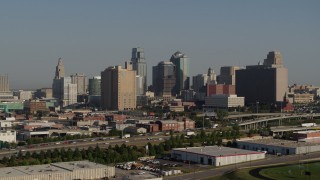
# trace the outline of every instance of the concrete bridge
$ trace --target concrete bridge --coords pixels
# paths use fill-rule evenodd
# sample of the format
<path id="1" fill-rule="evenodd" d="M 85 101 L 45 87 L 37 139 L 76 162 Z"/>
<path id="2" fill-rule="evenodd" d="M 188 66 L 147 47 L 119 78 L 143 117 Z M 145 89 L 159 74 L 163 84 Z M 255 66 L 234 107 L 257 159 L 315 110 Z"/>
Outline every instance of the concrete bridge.
<path id="1" fill-rule="evenodd" d="M 271 128 L 271 132 L 273 136 L 277 135 L 281 135 L 281 136 L 285 133 L 283 132 L 299 131 L 315 130 L 319 130 L 320 128 L 319 124 L 318 126 L 306 127 L 296 127 L 298 126 L 294 127 L 295 126 L 288 127 L 284 126 L 280 127 L 273 127 Z"/>
<path id="2" fill-rule="evenodd" d="M 304 118 L 309 118 L 320 117 L 320 113 L 316 113 L 318 114 L 283 114 L 279 116 L 275 117 L 268 118 L 264 118 L 254 119 L 239 123 L 238 125 L 241 127 L 244 127 L 245 130 L 250 129 L 256 129 L 259 127 L 267 127 L 268 123 L 268 122 L 273 121 L 278 121 L 278 125 L 281 126 L 282 124 L 282 120 L 287 119 L 291 119 L 295 118 L 299 119 Z"/>

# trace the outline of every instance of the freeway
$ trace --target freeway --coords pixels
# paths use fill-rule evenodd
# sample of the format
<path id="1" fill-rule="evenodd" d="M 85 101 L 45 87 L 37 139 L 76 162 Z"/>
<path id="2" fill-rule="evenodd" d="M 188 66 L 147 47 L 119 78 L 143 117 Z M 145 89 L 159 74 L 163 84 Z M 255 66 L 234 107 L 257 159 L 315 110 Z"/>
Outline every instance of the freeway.
<path id="1" fill-rule="evenodd" d="M 69 140 L 73 142 L 71 143 L 65 144 L 62 142 L 56 142 L 40 144 L 36 144 L 31 148 L 23 147 L 18 149 L 12 150 L 0 150 L 0 158 L 2 158 L 6 156 L 9 157 L 19 152 L 19 151 L 24 152 L 35 152 L 43 150 L 49 150 L 64 148 L 69 148 L 73 149 L 78 148 L 85 148 L 85 149 L 91 146 L 95 147 L 93 146 L 99 145 L 99 147 L 105 148 L 111 145 L 113 146 L 117 144 L 120 145 L 124 143 L 128 145 L 144 145 L 148 142 L 162 142 L 169 138 L 169 136 L 162 135 L 158 135 L 156 136 L 136 136 L 128 138 L 123 139 L 116 137 L 107 137 L 106 139 L 102 140 L 98 140 L 99 138 L 82 139 L 74 140 Z"/>
<path id="2" fill-rule="evenodd" d="M 320 155 L 320 151 L 316 153 L 312 153 L 305 155 L 294 155 L 280 156 L 280 157 L 273 155 L 268 155 L 266 156 L 267 158 L 263 160 L 242 163 L 220 167 L 203 171 L 200 171 L 176 176 L 172 176 L 166 177 L 163 179 L 168 180 L 177 180 L 181 179 L 186 180 L 194 180 L 207 179 L 216 176 L 221 176 L 229 172 L 231 172 L 237 170 L 237 169 L 250 168 L 265 166 L 269 166 L 279 164 L 283 164 L 298 163 L 303 162 L 306 160 L 312 160 L 316 159 L 319 160 Z"/>
<path id="3" fill-rule="evenodd" d="M 239 127 L 244 126 L 246 130 L 248 126 L 257 127 L 257 125 L 261 123 L 264 124 L 265 122 L 265 124 L 270 121 L 276 121 L 276 120 L 280 121 L 284 119 L 299 118 L 309 118 L 320 117 L 320 115 L 319 113 L 315 113 L 313 114 L 295 114 L 283 115 L 285 114 L 276 117 L 268 118 L 262 118 L 250 120 L 242 122 L 237 125 L 241 126 Z M 281 125 L 281 122 L 279 122 L 279 125 Z"/>

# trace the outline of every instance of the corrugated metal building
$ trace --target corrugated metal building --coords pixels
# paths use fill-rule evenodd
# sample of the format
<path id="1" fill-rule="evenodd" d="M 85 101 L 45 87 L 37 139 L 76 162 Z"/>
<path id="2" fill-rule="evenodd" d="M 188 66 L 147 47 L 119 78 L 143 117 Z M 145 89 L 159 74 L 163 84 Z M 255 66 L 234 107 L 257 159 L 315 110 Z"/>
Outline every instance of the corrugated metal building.
<path id="1" fill-rule="evenodd" d="M 277 139 L 263 138 L 265 139 L 249 140 L 245 140 L 237 141 L 238 148 L 250 150 L 261 151 L 266 151 L 267 153 L 274 154 L 288 155 L 295 154 L 302 154 L 320 151 L 320 143 L 317 141 L 304 142 L 298 141 L 291 141 L 287 140 Z"/>
<path id="2" fill-rule="evenodd" d="M 173 149 L 171 153 L 171 157 L 176 159 L 178 160 L 194 162 L 196 163 L 217 166 L 221 166 L 246 162 L 257 160 L 266 158 L 265 157 L 265 153 L 254 151 L 245 150 L 233 148 L 214 146 L 206 146 L 202 147 L 195 147 L 181 148 L 177 148 Z"/>

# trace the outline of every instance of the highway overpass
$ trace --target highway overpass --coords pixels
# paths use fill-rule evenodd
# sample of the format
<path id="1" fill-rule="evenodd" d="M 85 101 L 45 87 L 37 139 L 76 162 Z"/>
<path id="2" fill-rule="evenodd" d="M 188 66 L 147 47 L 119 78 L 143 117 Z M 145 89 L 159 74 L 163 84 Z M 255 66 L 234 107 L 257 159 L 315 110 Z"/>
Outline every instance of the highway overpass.
<path id="1" fill-rule="evenodd" d="M 278 121 L 278 125 L 281 126 L 284 119 L 294 119 L 309 118 L 320 117 L 320 113 L 316 113 L 318 114 L 299 114 L 301 115 L 295 114 L 283 114 L 279 116 L 275 117 L 268 118 L 264 118 L 254 119 L 239 123 L 238 125 L 246 130 L 249 129 L 256 129 L 259 127 L 267 127 L 268 123 L 268 122 L 273 121 Z"/>

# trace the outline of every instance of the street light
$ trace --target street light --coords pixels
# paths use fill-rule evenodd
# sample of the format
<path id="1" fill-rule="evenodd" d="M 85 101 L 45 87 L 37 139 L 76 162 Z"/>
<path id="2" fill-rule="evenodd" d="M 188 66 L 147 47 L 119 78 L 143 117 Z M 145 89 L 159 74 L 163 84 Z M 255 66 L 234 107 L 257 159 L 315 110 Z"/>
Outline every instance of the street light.
<path id="1" fill-rule="evenodd" d="M 259 102 L 258 100 L 256 103 L 256 109 L 258 115 Z"/>

